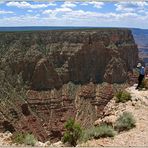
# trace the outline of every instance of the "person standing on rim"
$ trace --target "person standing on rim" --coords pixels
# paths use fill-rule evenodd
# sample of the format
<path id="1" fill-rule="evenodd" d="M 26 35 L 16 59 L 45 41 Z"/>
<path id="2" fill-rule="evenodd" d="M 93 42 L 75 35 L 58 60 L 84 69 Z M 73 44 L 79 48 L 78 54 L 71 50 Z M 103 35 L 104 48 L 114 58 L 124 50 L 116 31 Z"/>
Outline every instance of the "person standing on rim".
<path id="1" fill-rule="evenodd" d="M 141 63 L 138 63 L 137 67 L 138 69 L 139 75 L 138 80 L 138 84 L 136 88 L 137 89 L 139 89 L 140 85 L 141 85 L 145 75 L 145 69 L 142 65 Z"/>

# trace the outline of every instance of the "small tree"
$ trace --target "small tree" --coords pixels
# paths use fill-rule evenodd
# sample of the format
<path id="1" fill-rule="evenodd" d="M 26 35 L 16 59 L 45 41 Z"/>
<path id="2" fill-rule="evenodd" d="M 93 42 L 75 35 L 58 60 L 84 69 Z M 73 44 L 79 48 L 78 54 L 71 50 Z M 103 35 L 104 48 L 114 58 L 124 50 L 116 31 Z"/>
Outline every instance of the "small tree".
<path id="1" fill-rule="evenodd" d="M 77 145 L 77 142 L 80 138 L 82 134 L 82 130 L 80 125 L 76 123 L 75 124 L 75 120 L 70 118 L 67 122 L 66 121 L 65 128 L 66 130 L 62 139 L 63 143 L 64 143 L 68 142 L 70 145 L 75 146 Z"/>

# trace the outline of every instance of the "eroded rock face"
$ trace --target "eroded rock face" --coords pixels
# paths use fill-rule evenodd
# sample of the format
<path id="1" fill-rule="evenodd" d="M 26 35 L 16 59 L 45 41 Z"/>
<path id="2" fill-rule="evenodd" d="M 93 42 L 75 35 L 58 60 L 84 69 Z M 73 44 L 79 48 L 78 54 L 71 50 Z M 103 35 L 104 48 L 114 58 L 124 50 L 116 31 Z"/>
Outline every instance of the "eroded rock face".
<path id="1" fill-rule="evenodd" d="M 112 58 L 106 67 L 106 70 L 104 76 L 104 81 L 106 81 L 110 83 L 113 83 L 117 81 L 118 79 L 118 83 L 120 83 L 124 82 L 127 78 L 127 74 L 128 70 L 127 70 L 125 62 L 121 59 L 119 58 Z"/>
<path id="2" fill-rule="evenodd" d="M 87 83 L 91 81 L 96 83 L 105 81 L 111 83 L 118 83 L 125 82 L 127 78 L 127 72 L 133 68 L 137 64 L 138 56 L 138 50 L 133 38 L 132 34 L 129 30 L 125 29 L 103 29 L 101 30 L 98 29 L 94 30 L 85 30 L 53 31 L 49 31 L 27 32 L 21 33 L 17 32 L 13 33 L 0 33 L 1 38 L 0 42 L 0 46 L 1 50 L 5 51 L 2 56 L 8 60 L 6 60 L 14 73 L 18 73 L 23 72 L 23 80 L 30 82 L 32 89 L 40 90 L 41 89 L 50 89 L 58 87 L 70 81 L 71 81 L 77 84 L 83 84 Z M 47 71 L 45 67 L 47 67 Z"/>
<path id="3" fill-rule="evenodd" d="M 62 83 L 57 73 L 54 69 L 52 63 L 50 63 L 47 59 L 43 58 L 39 60 L 36 65 L 34 70 L 31 82 L 32 82 L 32 88 L 36 89 L 37 90 L 44 90 L 56 88 L 61 86 Z"/>
<path id="4" fill-rule="evenodd" d="M 98 83 L 105 81 L 111 83 L 121 83 L 126 81 L 128 71 L 132 69 L 137 64 L 138 56 L 138 51 L 130 31 L 125 29 L 99 29 L 97 30 L 86 30 L 52 31 L 24 32 L 23 34 L 18 32 L 12 33 L 0 33 L 0 49 L 5 52 L 2 53 L 0 63 L 0 67 L 5 73 L 3 74 L 7 75 L 8 71 L 6 71 L 7 65 L 11 71 L 12 75 L 22 73 L 23 80 L 29 84 L 30 88 L 27 92 L 25 100 L 20 100 L 14 101 L 16 98 L 0 104 L 0 130 L 5 130 L 9 128 L 14 131 L 32 132 L 39 140 L 44 141 L 48 140 L 55 141 L 59 140 L 63 134 L 64 130 L 64 125 L 68 118 L 71 117 L 75 118 L 84 128 L 91 126 L 99 117 L 103 116 L 103 110 L 107 103 L 113 96 L 114 89 L 112 84 L 103 85 Z"/>

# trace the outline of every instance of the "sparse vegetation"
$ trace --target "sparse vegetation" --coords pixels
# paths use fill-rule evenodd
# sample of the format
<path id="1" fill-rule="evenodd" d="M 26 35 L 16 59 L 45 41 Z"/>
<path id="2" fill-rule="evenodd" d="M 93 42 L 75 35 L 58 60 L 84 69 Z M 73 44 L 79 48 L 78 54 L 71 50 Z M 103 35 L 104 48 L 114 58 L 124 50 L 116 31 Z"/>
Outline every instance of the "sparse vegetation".
<path id="1" fill-rule="evenodd" d="M 117 47 L 114 43 L 110 43 L 112 44 L 109 44 L 107 48 L 112 49 L 117 49 Z"/>
<path id="2" fill-rule="evenodd" d="M 23 144 L 23 142 L 25 135 L 22 133 L 14 133 L 12 137 L 12 142 L 15 143 L 19 144 Z"/>
<path id="3" fill-rule="evenodd" d="M 139 87 L 141 88 L 145 88 L 147 91 L 148 87 L 148 79 L 144 79 L 142 82 L 141 86 Z"/>
<path id="4" fill-rule="evenodd" d="M 27 133 L 15 133 L 14 135 L 13 133 L 12 140 L 13 142 L 18 144 L 22 144 L 34 146 L 36 142 L 36 137 L 35 139 L 34 135 Z"/>
<path id="5" fill-rule="evenodd" d="M 124 112 L 117 120 L 115 124 L 115 128 L 118 132 L 126 130 L 129 130 L 136 126 L 135 124 L 136 122 L 133 116 L 130 112 Z"/>
<path id="6" fill-rule="evenodd" d="M 62 139 L 63 143 L 67 143 L 66 142 L 73 146 L 76 146 L 78 141 L 80 138 L 82 134 L 82 130 L 80 125 L 76 123 L 75 124 L 75 120 L 70 118 L 67 122 L 66 121 L 65 128 L 66 130 Z"/>
<path id="7" fill-rule="evenodd" d="M 22 79 L 22 76 L 20 75 L 16 75 L 14 76 L 1 77 L 0 80 L 0 97 L 1 101 L 5 100 L 9 100 L 8 99 L 10 100 L 19 99 L 25 100 L 26 98 L 26 89 L 27 89 L 25 84 L 24 83 Z M 0 76 L 2 74 L 1 72 Z"/>
<path id="8" fill-rule="evenodd" d="M 29 145 L 34 146 L 37 140 L 36 139 L 34 136 L 35 135 L 30 134 L 26 134 L 24 141 L 25 146 L 26 145 Z"/>
<path id="9" fill-rule="evenodd" d="M 82 139 L 81 137 L 81 141 L 85 141 L 84 142 L 91 139 L 96 138 L 101 138 L 110 137 L 114 137 L 116 132 L 114 131 L 113 127 L 106 124 L 102 124 L 102 125 L 95 127 L 93 127 L 84 131 L 83 134 Z"/>
<path id="10" fill-rule="evenodd" d="M 130 93 L 129 93 L 126 91 L 121 91 L 121 90 L 117 92 L 115 96 L 117 97 L 115 98 L 117 103 L 121 102 L 124 103 L 130 100 L 131 100 L 131 96 Z"/>

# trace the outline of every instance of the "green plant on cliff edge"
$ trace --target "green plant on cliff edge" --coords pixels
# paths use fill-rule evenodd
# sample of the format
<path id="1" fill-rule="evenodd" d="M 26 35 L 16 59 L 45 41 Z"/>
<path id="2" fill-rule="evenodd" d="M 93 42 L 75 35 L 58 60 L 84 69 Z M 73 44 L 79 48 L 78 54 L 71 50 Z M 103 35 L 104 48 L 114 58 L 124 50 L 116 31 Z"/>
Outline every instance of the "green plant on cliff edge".
<path id="1" fill-rule="evenodd" d="M 26 134 L 24 141 L 25 146 L 26 145 L 29 145 L 34 146 L 37 140 L 36 139 L 33 134 Z"/>
<path id="2" fill-rule="evenodd" d="M 115 124 L 115 128 L 118 132 L 126 130 L 129 130 L 136 126 L 136 124 L 134 123 L 136 123 L 134 118 L 132 114 L 129 112 L 123 112 L 122 116 L 121 114 L 120 116 L 117 120 Z"/>
<path id="3" fill-rule="evenodd" d="M 148 87 L 148 79 L 144 79 L 142 82 L 141 86 L 139 87 L 141 88 L 145 88 L 147 91 Z"/>
<path id="4" fill-rule="evenodd" d="M 131 100 L 131 96 L 130 93 L 129 93 L 126 91 L 121 91 L 117 92 L 115 96 L 117 97 L 115 98 L 117 103 L 121 102 L 124 103 L 130 100 Z"/>
<path id="5" fill-rule="evenodd" d="M 82 132 L 81 126 L 77 123 L 75 123 L 75 120 L 70 118 L 67 122 L 66 121 L 65 128 L 66 130 L 62 139 L 62 142 L 65 143 L 67 142 L 68 143 L 73 146 L 76 146 L 79 139 L 81 138 Z"/>
<path id="6" fill-rule="evenodd" d="M 101 124 L 101 125 L 94 127 L 94 126 L 84 131 L 82 136 L 81 141 L 87 142 L 85 141 L 89 140 L 95 138 L 95 139 L 109 137 L 114 137 L 116 133 L 112 126 L 110 126 L 106 124 Z"/>
<path id="7" fill-rule="evenodd" d="M 19 144 L 22 144 L 34 146 L 37 140 L 36 139 L 34 136 L 34 135 L 27 133 L 18 133 L 20 132 L 13 134 L 12 138 L 12 142 Z"/>

